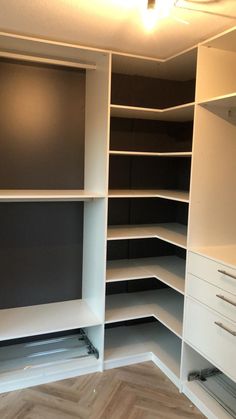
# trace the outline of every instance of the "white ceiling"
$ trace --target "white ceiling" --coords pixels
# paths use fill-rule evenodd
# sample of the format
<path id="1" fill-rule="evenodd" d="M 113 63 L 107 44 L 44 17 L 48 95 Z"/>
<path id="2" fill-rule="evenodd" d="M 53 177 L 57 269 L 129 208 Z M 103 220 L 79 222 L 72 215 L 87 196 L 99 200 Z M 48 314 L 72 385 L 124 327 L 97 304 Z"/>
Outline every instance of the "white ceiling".
<path id="1" fill-rule="evenodd" d="M 200 9 L 206 12 L 213 12 L 235 16 L 231 19 L 223 17 L 176 8 L 172 9 L 171 17 L 158 21 L 154 31 L 148 32 L 144 27 L 142 17 L 142 11 L 147 0 L 0 0 L 0 30 L 78 43 L 82 45 L 158 58 L 166 58 L 186 49 L 205 39 L 226 29 L 233 27 L 236 23 L 236 0 L 193 0 L 190 4 L 189 0 L 179 0 L 179 4 L 187 7 Z M 178 22 L 175 18 L 188 21 L 189 25 Z"/>

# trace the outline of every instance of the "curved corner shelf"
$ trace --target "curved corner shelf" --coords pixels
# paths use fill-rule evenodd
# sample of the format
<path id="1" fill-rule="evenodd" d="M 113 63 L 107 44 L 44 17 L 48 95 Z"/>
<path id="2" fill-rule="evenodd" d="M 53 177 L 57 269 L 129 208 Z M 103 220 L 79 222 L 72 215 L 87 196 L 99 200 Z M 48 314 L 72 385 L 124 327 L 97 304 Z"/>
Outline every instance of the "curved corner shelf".
<path id="1" fill-rule="evenodd" d="M 128 240 L 135 239 L 156 238 L 185 249 L 187 248 L 187 226 L 177 223 L 160 223 L 162 224 L 144 225 L 143 224 L 137 225 L 119 225 L 109 226 L 107 236 L 107 240 Z"/>
<path id="2" fill-rule="evenodd" d="M 122 189 L 116 190 L 110 189 L 108 197 L 111 198 L 159 198 L 172 200 L 176 201 L 189 203 L 189 192 L 187 191 L 178 190 L 158 189 Z"/>
<path id="3" fill-rule="evenodd" d="M 106 300 L 106 324 L 149 317 L 154 317 L 179 337 L 181 338 L 182 334 L 183 312 L 183 296 L 170 289 L 157 289 L 159 290 L 144 291 L 142 292 L 107 295 Z"/>
<path id="4" fill-rule="evenodd" d="M 111 113 L 111 117 L 127 118 L 136 119 L 144 119 L 165 121 L 180 122 L 184 122 L 193 120 L 195 102 L 185 104 L 181 105 L 162 109 L 149 108 L 137 107 L 111 104 L 110 109 Z"/>
<path id="5" fill-rule="evenodd" d="M 116 260 L 108 261 L 107 263 L 106 282 L 109 283 L 126 281 L 149 278 L 156 278 L 178 292 L 184 295 L 185 283 L 185 260 L 176 256 L 163 256 L 159 257 L 155 257 L 132 259 Z"/>

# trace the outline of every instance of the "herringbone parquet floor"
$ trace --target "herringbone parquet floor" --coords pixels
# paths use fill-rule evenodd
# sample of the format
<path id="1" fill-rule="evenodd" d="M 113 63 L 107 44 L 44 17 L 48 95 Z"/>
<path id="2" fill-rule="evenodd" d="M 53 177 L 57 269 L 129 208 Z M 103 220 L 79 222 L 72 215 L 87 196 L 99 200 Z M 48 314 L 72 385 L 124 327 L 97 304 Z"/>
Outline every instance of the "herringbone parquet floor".
<path id="1" fill-rule="evenodd" d="M 181 395 L 173 384 L 150 362 L 110 370 L 103 373 L 98 373 L 35 387 L 28 389 L 0 395 L 0 419 L 111 419 L 199 419 L 204 418 L 185 396 Z"/>

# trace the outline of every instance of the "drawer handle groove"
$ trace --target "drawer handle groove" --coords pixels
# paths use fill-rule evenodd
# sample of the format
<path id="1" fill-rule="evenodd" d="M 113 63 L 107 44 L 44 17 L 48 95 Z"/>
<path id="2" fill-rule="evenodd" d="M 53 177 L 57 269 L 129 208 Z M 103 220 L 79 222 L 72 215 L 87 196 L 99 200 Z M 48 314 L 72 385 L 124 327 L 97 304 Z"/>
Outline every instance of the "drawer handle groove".
<path id="1" fill-rule="evenodd" d="M 216 297 L 236 307 L 236 302 L 233 301 L 227 298 L 223 295 L 219 294 L 217 294 Z"/>
<path id="2" fill-rule="evenodd" d="M 236 331 L 234 331 L 229 328 L 223 324 L 219 322 L 215 321 L 217 322 L 214 322 L 215 324 L 216 325 L 229 333 L 234 336 L 236 336 Z"/>
<path id="3" fill-rule="evenodd" d="M 226 271 L 219 269 L 218 268 L 218 272 L 222 274 L 230 277 L 234 279 L 236 279 L 236 276 Z"/>

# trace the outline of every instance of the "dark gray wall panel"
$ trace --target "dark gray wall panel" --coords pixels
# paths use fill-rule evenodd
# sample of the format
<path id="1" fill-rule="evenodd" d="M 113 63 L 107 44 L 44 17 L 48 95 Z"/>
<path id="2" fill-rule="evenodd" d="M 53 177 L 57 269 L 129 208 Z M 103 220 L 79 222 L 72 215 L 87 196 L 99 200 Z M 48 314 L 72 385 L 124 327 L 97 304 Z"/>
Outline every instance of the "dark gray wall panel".
<path id="1" fill-rule="evenodd" d="M 0 63 L 0 152 L 1 158 L 0 173 L 0 188 L 11 189 L 83 189 L 84 183 L 84 142 L 85 120 L 85 72 L 78 70 L 10 61 L 2 59 Z"/>
<path id="2" fill-rule="evenodd" d="M 6 203 L 0 204 L 0 284 L 1 288 L 0 299 L 0 308 L 6 308 L 47 303 L 81 298 L 82 274 L 83 217 L 83 203 L 47 203 Z"/>

